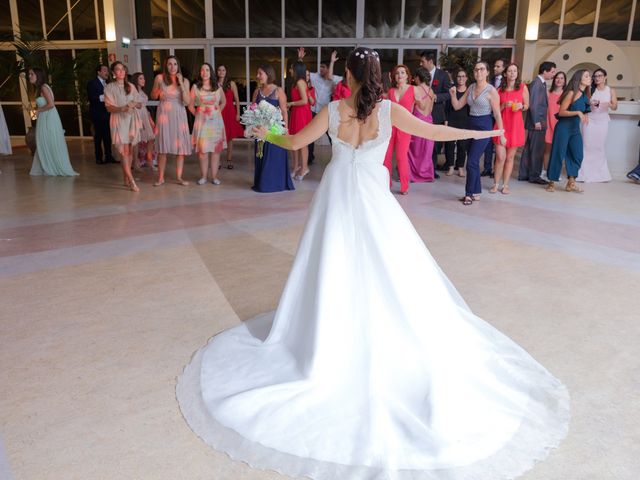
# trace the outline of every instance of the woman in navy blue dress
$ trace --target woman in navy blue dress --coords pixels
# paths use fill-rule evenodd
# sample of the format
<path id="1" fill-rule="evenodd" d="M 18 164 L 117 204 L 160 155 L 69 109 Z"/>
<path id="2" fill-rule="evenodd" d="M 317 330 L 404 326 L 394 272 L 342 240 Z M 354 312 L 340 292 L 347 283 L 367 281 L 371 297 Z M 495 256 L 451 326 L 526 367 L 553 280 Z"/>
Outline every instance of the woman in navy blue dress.
<path id="1" fill-rule="evenodd" d="M 257 156 L 257 143 L 256 141 L 255 168 L 253 191 L 265 193 L 289 190 L 295 190 L 289 170 L 287 151 L 271 143 L 264 142 L 262 159 Z M 263 99 L 281 110 L 285 125 L 287 125 L 287 110 L 286 105 L 287 101 L 284 91 L 274 83 L 275 79 L 275 71 L 272 66 L 264 64 L 258 67 L 256 78 L 259 86 L 254 92 L 252 101 L 259 104 Z"/>

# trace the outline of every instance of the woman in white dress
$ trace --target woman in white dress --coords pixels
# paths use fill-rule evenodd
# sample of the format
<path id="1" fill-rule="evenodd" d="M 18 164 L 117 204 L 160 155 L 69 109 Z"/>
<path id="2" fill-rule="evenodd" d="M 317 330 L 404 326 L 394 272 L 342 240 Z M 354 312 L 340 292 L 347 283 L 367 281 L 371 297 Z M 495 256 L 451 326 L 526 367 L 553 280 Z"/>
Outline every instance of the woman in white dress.
<path id="1" fill-rule="evenodd" d="M 612 180 L 606 156 L 605 146 L 610 119 L 609 114 L 609 109 L 616 110 L 618 105 L 615 90 L 607 85 L 607 72 L 601 68 L 597 68 L 593 74 L 592 93 L 590 103 L 591 111 L 588 115 L 588 123 L 583 126 L 583 134 L 584 156 L 576 182 L 607 182 Z"/>
<path id="2" fill-rule="evenodd" d="M 110 128 L 112 143 L 117 149 L 122 158 L 121 167 L 122 165 L 125 186 L 134 192 L 138 192 L 139 188 L 136 184 L 132 172 L 132 161 L 133 149 L 140 139 L 141 123 L 135 112 L 141 105 L 136 87 L 127 81 L 127 70 L 122 62 L 116 61 L 110 67 L 114 80 L 105 87 L 104 91 L 105 107 L 110 114 Z"/>
<path id="3" fill-rule="evenodd" d="M 217 335 L 197 353 L 177 383 L 177 397 L 188 424 L 208 444 L 255 467 L 272 469 L 291 476 L 327 480 L 490 480 L 512 479 L 530 468 L 565 436 L 569 417 L 568 394 L 564 386 L 514 342 L 474 315 L 437 265 L 388 187 L 390 174 L 383 164 L 393 126 L 413 135 L 440 141 L 497 136 L 503 131 L 469 131 L 422 122 L 405 109 L 382 98 L 379 58 L 375 51 L 360 47 L 348 56 L 346 73 L 352 96 L 327 105 L 304 130 L 293 136 L 272 135 L 262 128 L 254 130 L 255 136 L 288 149 L 299 149 L 330 131 L 333 155 L 315 195 L 287 284 L 276 312 L 268 313 Z"/>

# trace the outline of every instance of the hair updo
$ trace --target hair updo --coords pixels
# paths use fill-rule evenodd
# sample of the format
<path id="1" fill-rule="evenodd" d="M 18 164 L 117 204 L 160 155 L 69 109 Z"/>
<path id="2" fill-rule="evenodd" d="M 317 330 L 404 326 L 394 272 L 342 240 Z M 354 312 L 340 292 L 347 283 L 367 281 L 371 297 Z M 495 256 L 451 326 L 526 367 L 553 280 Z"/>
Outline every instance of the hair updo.
<path id="1" fill-rule="evenodd" d="M 347 59 L 346 66 L 354 79 L 360 86 L 355 95 L 354 101 L 356 110 L 356 118 L 363 122 L 372 112 L 376 104 L 381 101 L 383 92 L 381 76 L 381 70 L 379 57 L 377 52 L 370 48 L 362 47 L 358 47 L 351 52 Z"/>

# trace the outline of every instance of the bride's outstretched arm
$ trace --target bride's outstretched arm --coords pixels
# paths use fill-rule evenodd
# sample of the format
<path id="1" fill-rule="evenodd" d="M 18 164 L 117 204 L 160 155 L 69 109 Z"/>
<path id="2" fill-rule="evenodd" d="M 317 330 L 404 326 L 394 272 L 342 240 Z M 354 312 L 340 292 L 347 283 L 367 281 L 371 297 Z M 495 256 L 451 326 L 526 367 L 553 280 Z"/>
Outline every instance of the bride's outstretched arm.
<path id="1" fill-rule="evenodd" d="M 470 138 L 479 139 L 500 136 L 504 130 L 481 131 L 461 129 L 439 125 L 435 125 L 424 122 L 413 115 L 406 109 L 399 105 L 391 103 L 391 121 L 394 126 L 403 131 L 412 135 L 436 141 L 445 141 L 460 140 Z"/>
<path id="2" fill-rule="evenodd" d="M 269 133 L 267 129 L 263 127 L 255 127 L 252 135 L 261 140 L 265 140 L 276 145 L 288 150 L 297 150 L 310 144 L 320 138 L 328 130 L 328 107 L 325 106 L 312 120 L 304 129 L 294 135 L 280 135 Z"/>

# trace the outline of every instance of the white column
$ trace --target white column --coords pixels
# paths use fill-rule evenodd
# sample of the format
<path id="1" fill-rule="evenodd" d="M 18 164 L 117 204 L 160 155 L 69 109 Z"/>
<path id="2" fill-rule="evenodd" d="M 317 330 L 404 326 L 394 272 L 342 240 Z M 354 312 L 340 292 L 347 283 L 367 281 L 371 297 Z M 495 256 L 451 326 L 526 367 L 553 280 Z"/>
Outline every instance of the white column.
<path id="1" fill-rule="evenodd" d="M 121 61 L 128 67 L 130 72 L 140 71 L 141 67 L 138 60 L 139 56 L 135 48 L 134 33 L 135 35 L 135 19 L 131 14 L 131 6 L 129 0 L 101 0 L 103 4 L 107 45 L 109 56 L 109 63 L 115 60 Z M 128 38 L 131 42 L 130 46 L 123 45 L 123 38 Z"/>
<path id="2" fill-rule="evenodd" d="M 541 0 L 520 0 L 516 22 L 516 48 L 515 55 L 516 61 L 521 67 L 522 75 L 522 79 L 527 82 L 533 79 L 537 75 L 536 54 L 536 42 L 538 38 L 538 31 L 540 16 Z"/>

